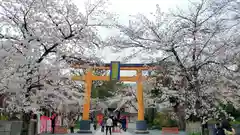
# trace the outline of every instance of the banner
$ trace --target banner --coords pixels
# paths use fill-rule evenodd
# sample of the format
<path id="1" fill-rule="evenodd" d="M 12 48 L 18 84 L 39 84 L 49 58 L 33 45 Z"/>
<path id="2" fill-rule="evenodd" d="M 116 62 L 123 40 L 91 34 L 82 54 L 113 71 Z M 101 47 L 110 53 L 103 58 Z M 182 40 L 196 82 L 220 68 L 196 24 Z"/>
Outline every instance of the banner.
<path id="1" fill-rule="evenodd" d="M 40 134 L 41 133 L 40 129 L 41 127 L 40 114 L 40 113 L 35 114 L 37 115 L 37 134 Z"/>
<path id="2" fill-rule="evenodd" d="M 57 116 L 55 123 L 56 126 L 61 126 L 62 122 L 62 120 L 61 116 Z"/>
<path id="3" fill-rule="evenodd" d="M 112 61 L 110 67 L 110 80 L 115 80 L 119 81 L 120 79 L 120 62 L 116 61 Z"/>
<path id="4" fill-rule="evenodd" d="M 40 119 L 40 126 L 41 124 L 40 129 L 40 133 L 51 132 L 51 119 L 49 117 L 45 116 L 41 116 Z"/>

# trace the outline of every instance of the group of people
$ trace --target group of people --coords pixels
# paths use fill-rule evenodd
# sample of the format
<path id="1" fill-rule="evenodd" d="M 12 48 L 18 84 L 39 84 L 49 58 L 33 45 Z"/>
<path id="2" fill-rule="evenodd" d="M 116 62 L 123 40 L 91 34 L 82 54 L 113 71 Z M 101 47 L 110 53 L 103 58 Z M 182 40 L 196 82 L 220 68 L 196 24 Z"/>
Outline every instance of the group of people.
<path id="1" fill-rule="evenodd" d="M 217 123 L 215 129 L 215 135 L 236 135 L 236 133 L 234 129 L 231 125 L 229 121 L 228 120 L 224 120 L 220 123 Z"/>
<path id="2" fill-rule="evenodd" d="M 72 118 L 71 120 L 67 121 L 66 120 L 65 126 L 67 126 L 70 130 L 71 133 L 74 133 L 74 129 L 76 121 L 76 119 Z M 52 134 L 56 133 L 55 132 L 55 129 L 56 125 L 55 127 L 56 121 L 56 117 L 57 119 L 58 114 L 54 112 L 52 112 L 51 120 L 52 126 Z"/>
<path id="3" fill-rule="evenodd" d="M 106 131 L 106 135 L 109 133 L 110 133 L 110 135 L 113 133 L 111 132 L 117 129 L 121 130 L 126 131 L 127 118 L 124 116 L 125 117 L 115 116 L 110 116 L 106 119 L 102 120 L 100 124 L 101 128 L 101 130 L 103 133 L 105 129 Z M 74 129 L 76 121 L 73 117 L 71 120 L 69 120 L 66 122 L 63 121 L 64 125 L 68 127 L 69 128 L 71 133 L 74 133 Z M 56 119 L 58 115 L 57 113 L 53 112 L 51 118 L 52 128 L 52 132 L 54 135 L 55 131 L 55 127 Z M 95 130 L 96 130 L 97 124 L 97 122 L 94 122 L 94 126 L 93 124 Z"/>
<path id="4" fill-rule="evenodd" d="M 106 135 L 108 134 L 108 131 L 110 135 L 112 134 L 112 129 L 114 132 L 117 128 L 122 130 L 125 131 L 126 131 L 127 127 L 126 129 L 127 120 L 126 117 L 117 118 L 117 117 L 110 116 L 106 119 L 101 121 L 100 126 L 101 124 L 101 132 L 104 132 L 104 129 L 106 129 Z"/>

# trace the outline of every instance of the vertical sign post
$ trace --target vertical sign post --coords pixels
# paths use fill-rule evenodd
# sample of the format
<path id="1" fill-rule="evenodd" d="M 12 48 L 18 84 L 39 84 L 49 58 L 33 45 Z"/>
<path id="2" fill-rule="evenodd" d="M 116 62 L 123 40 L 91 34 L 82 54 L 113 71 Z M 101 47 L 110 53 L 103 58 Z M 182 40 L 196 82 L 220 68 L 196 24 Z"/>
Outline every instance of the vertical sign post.
<path id="1" fill-rule="evenodd" d="M 112 61 L 110 67 L 110 80 L 114 80 L 119 81 L 120 79 L 120 62 L 118 61 Z"/>

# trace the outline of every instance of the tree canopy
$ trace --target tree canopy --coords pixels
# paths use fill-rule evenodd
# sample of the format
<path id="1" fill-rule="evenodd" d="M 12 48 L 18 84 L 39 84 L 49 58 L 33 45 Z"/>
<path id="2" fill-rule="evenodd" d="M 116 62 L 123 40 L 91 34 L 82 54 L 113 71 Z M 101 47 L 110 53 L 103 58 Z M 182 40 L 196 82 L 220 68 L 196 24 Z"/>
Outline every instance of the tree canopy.
<path id="1" fill-rule="evenodd" d="M 59 0 L 2 0 L 0 3 L 0 76 L 0 93 L 8 97 L 7 104 L 8 111 L 19 111 L 28 108 L 39 108 L 40 105 L 48 106 L 52 105 L 51 108 L 57 108 L 58 104 L 65 102 L 81 106 L 84 102 L 83 98 L 79 99 L 83 94 L 84 86 L 82 82 L 73 82 L 68 77 L 72 75 L 73 71 L 82 76 L 90 66 L 96 64 L 102 64 L 104 60 L 99 57 L 97 52 L 100 48 L 109 47 L 116 51 L 125 49 L 140 50 L 143 58 L 148 54 L 156 54 L 156 58 L 151 58 L 150 62 L 156 62 L 161 69 L 155 69 L 152 78 L 145 81 L 148 86 L 144 92 L 144 98 L 152 104 L 159 104 L 164 101 L 168 102 L 175 112 L 179 120 L 183 122 L 193 116 L 199 118 L 203 122 L 213 118 L 219 119 L 220 115 L 231 118 L 229 111 L 223 108 L 221 104 L 231 104 L 236 109 L 240 109 L 240 84 L 240 58 L 239 60 L 240 52 L 239 40 L 240 20 L 240 3 L 236 0 L 201 0 L 193 2 L 189 2 L 189 8 L 185 10 L 179 8 L 173 12 L 167 13 L 162 12 L 157 4 L 156 12 L 149 15 L 138 14 L 131 17 L 128 24 L 124 24 L 118 21 L 115 14 L 107 12 L 106 1 L 102 0 L 97 0 L 94 4 L 89 1 L 86 5 L 86 12 L 80 12 L 76 5 L 72 2 L 67 0 L 63 1 Z M 123 83 L 95 81 L 93 85 L 92 97 L 106 98 L 115 98 L 123 104 L 136 98 L 136 91 L 131 91 L 131 96 L 126 96 L 130 93 L 122 93 L 118 90 L 124 88 Z M 101 27 L 110 30 L 114 30 L 114 34 L 109 35 L 103 39 L 100 32 Z M 74 69 L 69 66 L 75 63 L 79 64 L 85 67 L 84 69 Z M 101 75 L 106 73 L 106 71 L 98 71 L 94 73 Z M 133 57 L 132 53 L 125 58 L 127 59 Z M 149 91 L 156 94 L 153 98 Z"/>
<path id="2" fill-rule="evenodd" d="M 96 98 L 103 99 L 115 96 L 117 92 L 117 91 L 121 90 L 125 88 L 125 86 L 122 82 L 110 81 L 106 81 L 104 82 L 100 85 L 94 86 L 94 88 L 92 90 L 91 96 L 92 98 Z"/>

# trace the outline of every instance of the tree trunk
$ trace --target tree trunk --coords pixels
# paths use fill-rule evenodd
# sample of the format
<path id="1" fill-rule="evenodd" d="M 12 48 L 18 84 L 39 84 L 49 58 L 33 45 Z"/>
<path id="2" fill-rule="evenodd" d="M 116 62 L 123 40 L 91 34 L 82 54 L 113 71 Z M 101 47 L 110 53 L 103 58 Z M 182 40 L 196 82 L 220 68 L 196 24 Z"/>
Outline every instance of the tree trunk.
<path id="1" fill-rule="evenodd" d="M 186 121 L 185 117 L 184 106 L 176 105 L 174 108 L 174 112 L 175 112 L 178 118 L 178 123 L 180 131 L 181 130 L 185 130 L 186 128 Z"/>
<path id="2" fill-rule="evenodd" d="M 178 124 L 179 122 L 179 129 L 181 130 L 185 130 L 186 128 L 186 124 L 185 115 L 181 113 L 177 113 L 177 115 L 179 120 Z"/>
<path id="3" fill-rule="evenodd" d="M 23 127 L 21 135 L 28 135 L 28 131 L 30 122 L 30 114 L 23 112 L 22 111 L 22 115 Z"/>

